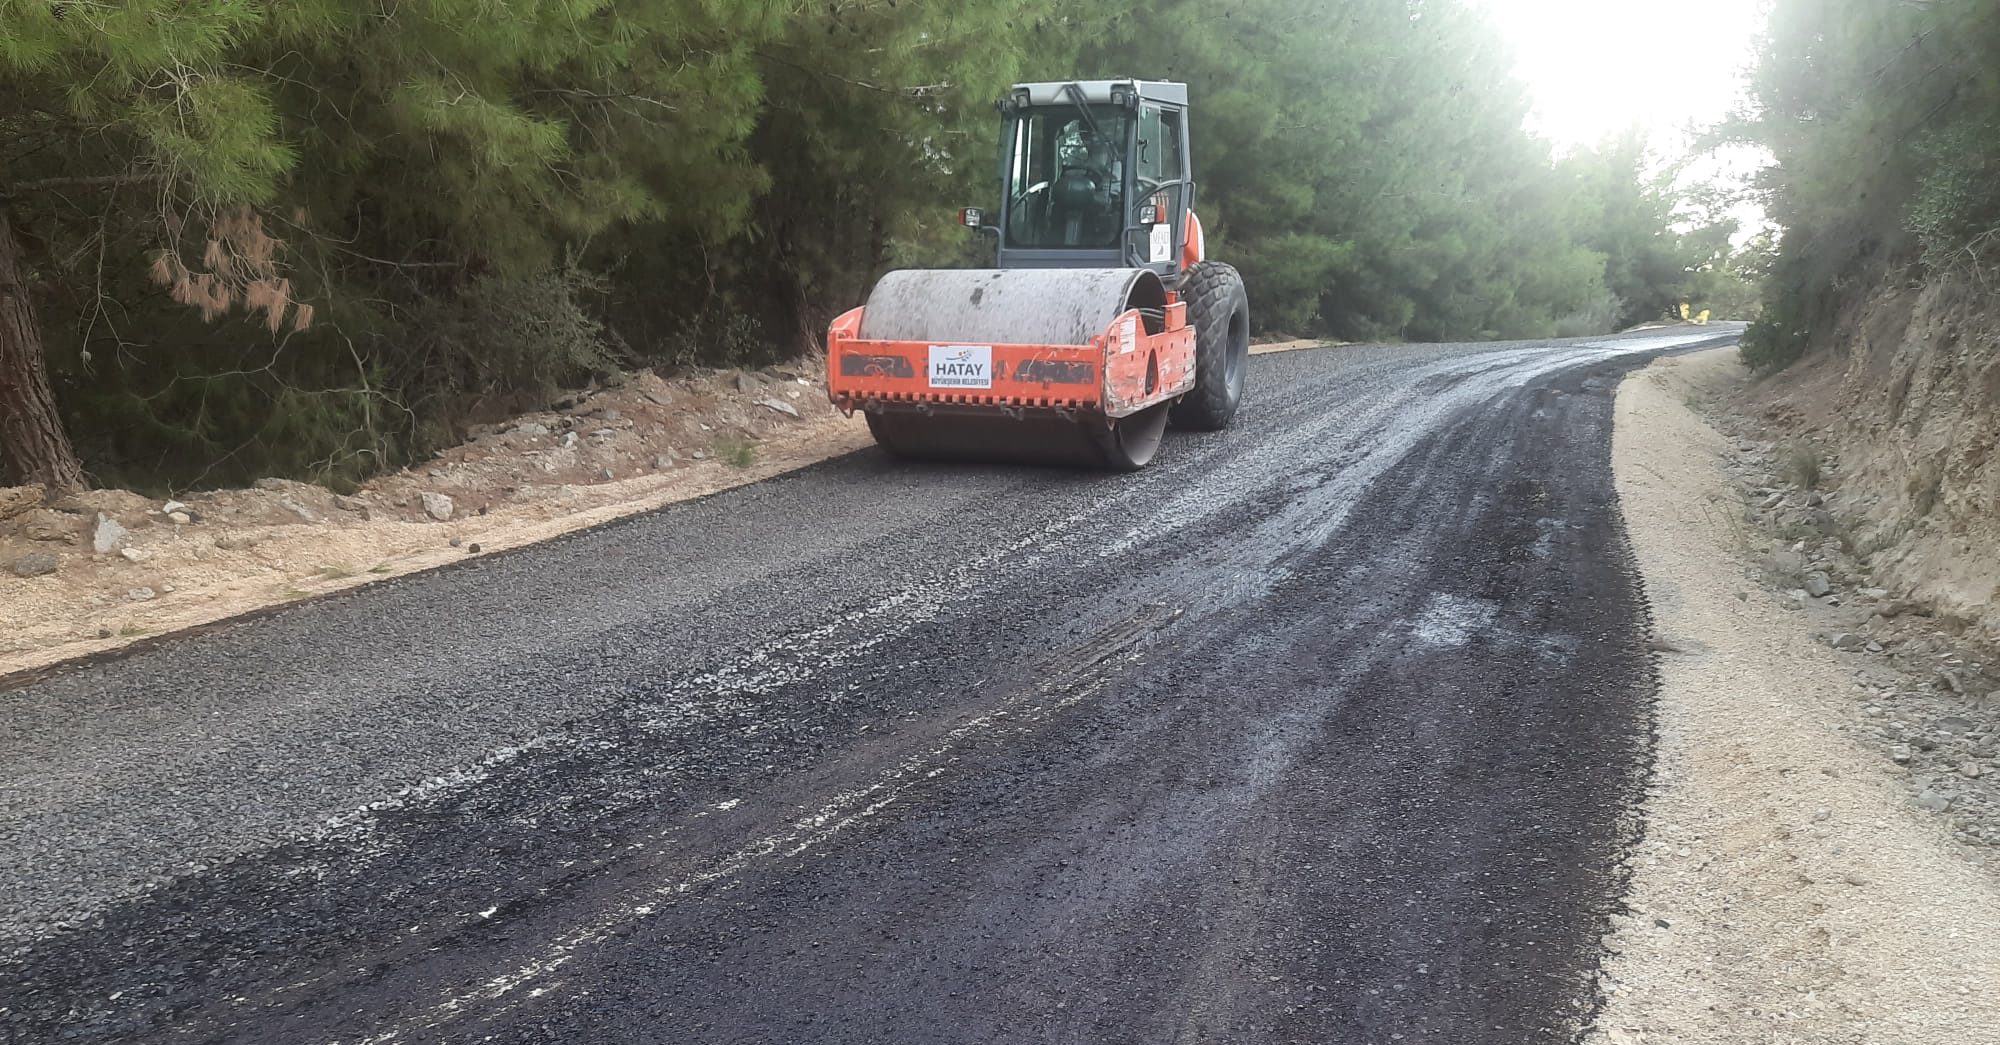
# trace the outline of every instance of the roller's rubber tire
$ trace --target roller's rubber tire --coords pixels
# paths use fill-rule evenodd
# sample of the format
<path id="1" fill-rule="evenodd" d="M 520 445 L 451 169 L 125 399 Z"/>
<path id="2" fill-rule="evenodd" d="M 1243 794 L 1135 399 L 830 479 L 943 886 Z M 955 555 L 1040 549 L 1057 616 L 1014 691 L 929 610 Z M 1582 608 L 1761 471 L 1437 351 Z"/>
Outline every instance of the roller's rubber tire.
<path id="1" fill-rule="evenodd" d="M 1196 334 L 1196 380 L 1193 388 L 1172 408 L 1171 421 L 1176 428 L 1199 431 L 1217 431 L 1229 426 L 1241 403 L 1246 379 L 1249 344 L 1249 303 L 1242 279 L 1231 265 L 1205 260 L 1191 267 L 1180 285 L 1180 296 L 1187 302 L 1189 321 Z"/>

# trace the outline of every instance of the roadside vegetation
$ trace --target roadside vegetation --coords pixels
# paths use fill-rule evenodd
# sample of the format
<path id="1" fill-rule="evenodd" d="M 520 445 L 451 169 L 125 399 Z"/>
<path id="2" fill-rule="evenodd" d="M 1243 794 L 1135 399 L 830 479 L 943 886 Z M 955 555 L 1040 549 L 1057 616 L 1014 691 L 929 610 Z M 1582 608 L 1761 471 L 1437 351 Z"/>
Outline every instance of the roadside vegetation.
<path id="1" fill-rule="evenodd" d="M 1138 74 L 1188 81 L 1194 102 L 1202 209 L 1213 250 L 1243 269 L 1265 322 L 1290 333 L 1351 339 L 1457 339 L 1591 334 L 1660 315 L 1727 264 L 1726 230 L 1670 231 L 1677 200 L 1649 171 L 1637 138 L 1559 158 L 1520 127 L 1527 99 L 1484 16 L 1465 2 L 1252 0 L 1223 7 L 1183 0 L 1107 6 L 1060 0 L 851 0 L 828 4 L 598 0 L 504 5 L 346 0 L 135 0 L 117 5 L 0 1 L 0 482 L 176 491 L 285 475 L 342 487 L 459 441 L 473 425 L 549 403 L 555 391 L 619 369 L 766 364 L 812 350 L 826 323 L 891 266 L 977 263 L 986 245 L 953 224 L 954 206 L 991 203 L 996 97 L 1014 80 Z"/>
<path id="2" fill-rule="evenodd" d="M 1744 341 L 1745 360 L 1762 371 L 1783 368 L 1816 348 L 1831 347 L 1850 325 L 1848 311 L 1873 296 L 1961 278 L 1984 284 L 2000 262 L 2000 81 L 1993 56 L 2000 51 L 2000 7 L 1984 0 L 1884 4 L 1873 0 L 1778 0 L 1754 84 L 1752 110 L 1737 129 L 1738 137 L 1767 146 L 1778 159 L 1765 184 L 1771 217 L 1785 228 L 1771 262 L 1764 315 Z"/>

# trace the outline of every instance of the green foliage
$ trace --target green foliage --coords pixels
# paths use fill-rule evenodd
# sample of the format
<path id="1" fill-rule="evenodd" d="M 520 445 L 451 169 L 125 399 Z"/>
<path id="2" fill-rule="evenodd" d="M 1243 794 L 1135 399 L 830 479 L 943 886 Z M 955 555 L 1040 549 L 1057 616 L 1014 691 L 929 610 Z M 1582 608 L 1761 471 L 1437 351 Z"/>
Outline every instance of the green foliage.
<path id="1" fill-rule="evenodd" d="M 1817 452 L 1811 447 L 1802 443 L 1795 443 L 1786 450 L 1782 465 L 1785 477 L 1797 487 L 1808 490 L 1819 487 L 1822 477 L 1822 462 Z"/>
<path id="2" fill-rule="evenodd" d="M 754 464 L 757 456 L 757 445 L 754 440 L 744 439 L 723 439 L 716 442 L 716 452 L 719 460 L 738 468 L 747 468 Z"/>
<path id="3" fill-rule="evenodd" d="M 956 227 L 953 208 L 991 199 L 998 133 L 990 102 L 1014 81 L 1140 74 L 1190 83 L 1198 198 L 1212 252 L 1244 270 L 1261 326 L 1349 338 L 1441 339 L 1597 332 L 1664 306 L 1693 268 L 1680 240 L 1663 232 L 1673 206 L 1628 142 L 1559 161 L 1521 128 L 1526 97 L 1480 8 L 1467 0 L 1358 0 L 1333 7 L 1301 0 L 1149 0 L 1135 8 L 1046 0 L 930 0 L 802 5 L 769 0 L 558 0 L 500 5 L 453 0 L 130 0 L 116 5 L 0 0 L 0 168 L 19 190 L 0 193 L 22 238 L 62 408 L 97 476 L 143 486 L 241 481 L 266 472 L 349 482 L 454 438 L 466 426 L 618 365 L 763 364 L 804 350 L 890 266 L 985 264 L 992 245 Z M 254 206 L 295 300 L 313 306 L 311 325 L 276 333 L 235 317 L 205 323 L 147 276 L 152 258 L 172 273 L 216 271 L 203 254 L 217 221 Z"/>
<path id="4" fill-rule="evenodd" d="M 495 274 L 476 277 L 448 294 L 429 299 L 411 311 L 399 339 L 416 347 L 402 362 L 409 372 L 392 380 L 397 387 L 419 389 L 436 404 L 421 413 L 449 419 L 455 405 L 480 403 L 513 409 L 547 401 L 564 383 L 612 372 L 618 367 L 600 320 L 585 307 L 584 296 L 604 290 L 602 281 L 567 265 L 519 277 Z"/>
<path id="5" fill-rule="evenodd" d="M 1736 130 L 1737 137 L 1769 147 L 1778 160 L 1764 185 L 1771 215 L 1787 230 L 1770 265 L 1763 315 L 1745 342 L 1745 357 L 1764 370 L 1782 367 L 1829 340 L 1846 302 L 1911 265 L 1922 275 L 1957 265 L 1991 266 L 2000 247 L 2000 80 L 2000 7 L 1981 0 L 1886 4 L 1865 0 L 1777 0 L 1753 87 L 1753 107 Z"/>
<path id="6" fill-rule="evenodd" d="M 1960 260 L 1978 261 L 1993 250 L 2000 235 L 2000 110 L 1988 112 L 1962 114 L 1955 122 L 1922 136 L 1917 151 L 1928 162 L 1910 206 L 1908 224 L 1921 246 L 1924 264 L 1940 269 Z"/>

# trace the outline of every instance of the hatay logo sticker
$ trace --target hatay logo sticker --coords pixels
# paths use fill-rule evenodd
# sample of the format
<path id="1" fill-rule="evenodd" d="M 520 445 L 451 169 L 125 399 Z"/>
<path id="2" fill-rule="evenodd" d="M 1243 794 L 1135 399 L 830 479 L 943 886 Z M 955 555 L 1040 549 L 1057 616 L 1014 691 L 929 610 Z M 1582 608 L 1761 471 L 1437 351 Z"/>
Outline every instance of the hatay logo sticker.
<path id="1" fill-rule="evenodd" d="M 930 387 L 956 389 L 991 389 L 993 376 L 991 346 L 944 346 L 934 345 L 929 347 L 928 379 Z"/>

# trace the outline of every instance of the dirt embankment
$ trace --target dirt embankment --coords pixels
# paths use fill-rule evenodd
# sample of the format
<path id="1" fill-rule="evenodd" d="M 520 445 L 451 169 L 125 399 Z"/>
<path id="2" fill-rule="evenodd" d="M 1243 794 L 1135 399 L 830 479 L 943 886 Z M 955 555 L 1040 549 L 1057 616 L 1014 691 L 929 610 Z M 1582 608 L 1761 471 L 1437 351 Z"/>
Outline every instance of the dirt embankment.
<path id="1" fill-rule="evenodd" d="M 1892 282 L 1842 315 L 1837 337 L 1820 351 L 1756 387 L 1744 399 L 1745 412 L 1817 457 L 1827 480 L 1827 507 L 1854 547 L 1884 584 L 1903 591 L 1953 625 L 1979 632 L 1989 644 L 2000 642 L 2000 454 L 2000 311 L 1993 308 L 1993 288 L 1965 276 L 1913 288 Z"/>
<path id="2" fill-rule="evenodd" d="M 259 609 L 534 541 L 765 477 L 868 444 L 866 425 L 833 411 L 807 365 L 797 369 L 711 372 L 664 379 L 649 372 L 628 375 L 615 386 L 571 395 L 556 408 L 477 430 L 470 441 L 343 496 L 307 483 L 265 479 L 254 487 L 152 499 L 124 490 L 98 490 L 45 503 L 39 488 L 0 488 L 0 677 Z"/>

